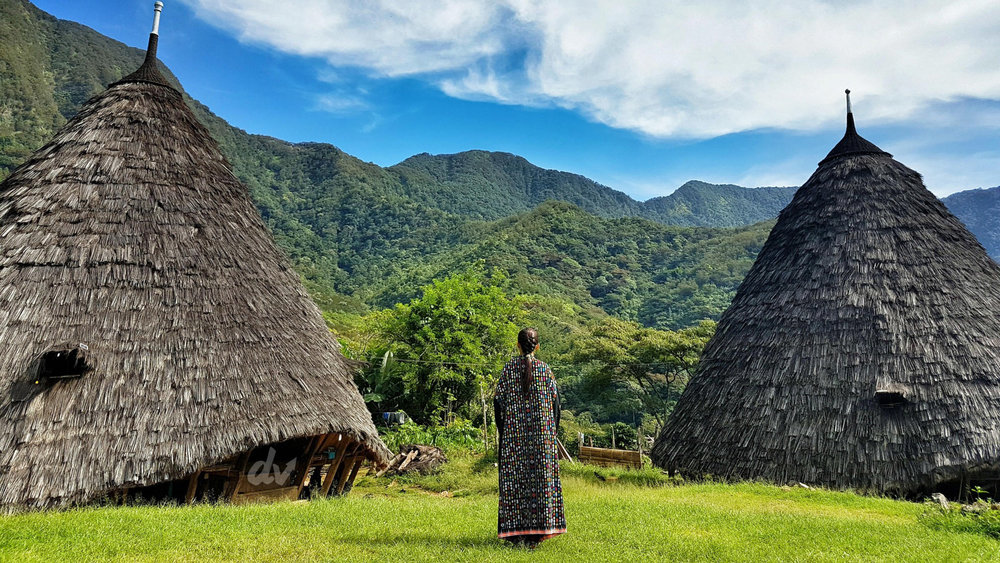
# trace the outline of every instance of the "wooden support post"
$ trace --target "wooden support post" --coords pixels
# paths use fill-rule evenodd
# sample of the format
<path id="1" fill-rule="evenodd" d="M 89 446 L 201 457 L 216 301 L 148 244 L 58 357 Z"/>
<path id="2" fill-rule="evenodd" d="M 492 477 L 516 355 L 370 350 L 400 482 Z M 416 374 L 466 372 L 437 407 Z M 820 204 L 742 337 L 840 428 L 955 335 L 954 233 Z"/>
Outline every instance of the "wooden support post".
<path id="1" fill-rule="evenodd" d="M 355 457 L 352 450 L 352 456 L 345 459 L 345 461 L 339 472 L 337 489 L 335 494 L 338 496 L 342 494 L 346 486 L 350 472 L 352 471 L 355 464 Z M 357 447 L 353 450 L 356 451 Z"/>
<path id="2" fill-rule="evenodd" d="M 357 456 L 356 461 L 352 470 L 347 480 L 347 488 L 344 490 L 349 491 L 353 486 L 353 482 L 354 482 L 361 467 L 363 463 L 365 458 L 361 456 Z"/>
<path id="3" fill-rule="evenodd" d="M 297 476 L 297 479 L 293 486 L 297 487 L 298 494 L 301 495 L 313 458 L 326 441 L 327 435 L 318 435 L 311 441 L 309 446 L 306 451 L 306 456 L 300 472 Z"/>
<path id="4" fill-rule="evenodd" d="M 230 495 L 230 502 L 235 501 L 241 488 L 246 480 L 246 473 L 252 451 L 253 450 L 246 452 L 240 456 L 235 466 L 238 471 L 238 474 L 236 482 Z"/>
<path id="5" fill-rule="evenodd" d="M 340 444 L 337 449 L 335 457 L 329 468 L 323 483 L 322 496 L 328 496 L 334 479 L 344 458 L 347 448 L 351 441 L 345 436 L 341 436 Z"/>
<path id="6" fill-rule="evenodd" d="M 185 504 L 191 504 L 195 499 L 199 479 L 201 475 L 201 471 L 200 470 L 193 473 L 189 479 L 188 486 L 185 497 Z"/>

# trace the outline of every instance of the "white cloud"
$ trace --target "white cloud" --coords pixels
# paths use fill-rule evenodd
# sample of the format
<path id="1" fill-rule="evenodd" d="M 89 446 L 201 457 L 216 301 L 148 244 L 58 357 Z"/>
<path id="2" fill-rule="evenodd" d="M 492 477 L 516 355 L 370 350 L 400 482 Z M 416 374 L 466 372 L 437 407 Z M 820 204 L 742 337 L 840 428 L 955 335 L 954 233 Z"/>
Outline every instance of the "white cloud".
<path id="1" fill-rule="evenodd" d="M 998 186 L 998 171 L 1000 171 L 1000 150 L 985 150 L 966 154 L 945 156 L 927 153 L 915 155 L 904 164 L 922 173 L 925 185 L 937 196 L 942 197 L 964 190 L 980 188 L 990 188 Z"/>
<path id="2" fill-rule="evenodd" d="M 369 105 L 364 99 L 346 95 L 334 93 L 326 93 L 316 97 L 316 102 L 315 109 L 321 111 L 339 115 L 348 114 L 370 109 Z"/>
<path id="3" fill-rule="evenodd" d="M 857 112 L 865 124 L 902 122 L 932 103 L 972 98 L 1000 101 L 1000 51 L 994 46 L 1000 34 L 1000 4 L 995 0 L 737 1 L 674 2 L 629 0 L 407 0 L 297 0 L 294 4 L 257 0 L 187 0 L 201 17 L 244 38 L 285 52 L 322 57 L 335 66 L 358 66 L 380 76 L 422 76 L 451 96 L 529 105 L 556 105 L 577 111 L 606 124 L 654 136 L 701 138 L 763 128 L 813 130 L 842 120 L 842 88 L 851 87 Z"/>
<path id="4" fill-rule="evenodd" d="M 236 33 L 242 40 L 268 45 L 283 52 L 302 55 L 324 57 L 332 64 L 359 66 L 390 76 L 412 75 L 465 68 L 485 58 L 501 53 L 512 45 L 501 22 L 508 11 L 497 3 L 472 0 L 410 0 L 403 2 L 388 0 L 297 0 L 293 2 L 274 2 L 270 0 L 186 0 L 201 18 Z"/>

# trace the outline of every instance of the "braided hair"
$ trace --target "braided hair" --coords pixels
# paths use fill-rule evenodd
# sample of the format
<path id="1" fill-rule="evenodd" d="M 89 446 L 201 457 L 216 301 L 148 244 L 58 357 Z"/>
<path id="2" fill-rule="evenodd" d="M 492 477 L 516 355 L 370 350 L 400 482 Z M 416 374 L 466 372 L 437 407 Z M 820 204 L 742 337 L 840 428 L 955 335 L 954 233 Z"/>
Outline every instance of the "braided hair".
<path id="1" fill-rule="evenodd" d="M 521 384 L 523 393 L 527 393 L 530 388 L 532 379 L 532 372 L 534 365 L 534 360 L 532 355 L 539 342 L 538 332 L 537 329 L 528 327 L 521 330 L 518 334 L 518 342 L 524 361 L 524 369 L 522 375 Z"/>

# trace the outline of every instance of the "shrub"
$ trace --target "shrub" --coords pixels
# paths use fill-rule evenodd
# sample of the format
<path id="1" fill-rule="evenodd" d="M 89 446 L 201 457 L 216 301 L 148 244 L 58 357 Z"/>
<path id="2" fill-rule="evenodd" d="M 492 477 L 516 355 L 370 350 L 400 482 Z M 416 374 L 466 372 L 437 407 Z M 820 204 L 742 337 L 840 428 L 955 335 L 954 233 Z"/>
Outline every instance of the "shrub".
<path id="1" fill-rule="evenodd" d="M 956 532 L 978 533 L 993 538 L 1000 539 L 1000 505 L 985 501 L 978 500 L 971 505 L 964 506 L 954 503 L 946 510 L 933 501 L 926 501 L 924 512 L 919 516 L 920 521 L 932 529 Z"/>
<path id="2" fill-rule="evenodd" d="M 444 450 L 467 449 L 482 451 L 483 446 L 481 430 L 474 426 L 471 421 L 460 418 L 446 425 L 439 425 L 423 426 L 410 421 L 389 429 L 385 429 L 381 434 L 382 439 L 391 450 L 398 451 L 400 446 L 411 444 L 434 445 Z"/>

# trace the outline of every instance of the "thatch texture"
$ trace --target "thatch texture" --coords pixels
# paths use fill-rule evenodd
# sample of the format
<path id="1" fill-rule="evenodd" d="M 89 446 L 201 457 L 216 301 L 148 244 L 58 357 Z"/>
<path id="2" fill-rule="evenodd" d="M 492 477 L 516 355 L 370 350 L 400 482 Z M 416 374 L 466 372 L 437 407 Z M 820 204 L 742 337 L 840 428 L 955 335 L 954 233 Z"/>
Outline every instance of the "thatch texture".
<path id="1" fill-rule="evenodd" d="M 53 139 L 0 185 L 0 508 L 57 506 L 89 501 L 115 489 L 177 479 L 259 445 L 328 433 L 342 433 L 360 442 L 367 457 L 383 463 L 388 458 L 339 348 L 297 277 L 273 243 L 245 188 L 234 176 L 208 131 L 197 121 L 177 91 L 158 82 L 148 68 L 93 98 Z M 62 379 L 38 378 L 44 354 L 68 349 L 84 374 Z"/>
<path id="2" fill-rule="evenodd" d="M 1000 269 L 963 225 L 923 185 L 919 175 L 855 134 L 852 119 L 847 136 L 819 167 L 784 210 L 703 355 L 699 368 L 653 448 L 652 459 L 660 466 L 689 476 L 802 482 L 832 487 L 905 494 L 928 490 L 946 481 L 1000 469 Z"/>

